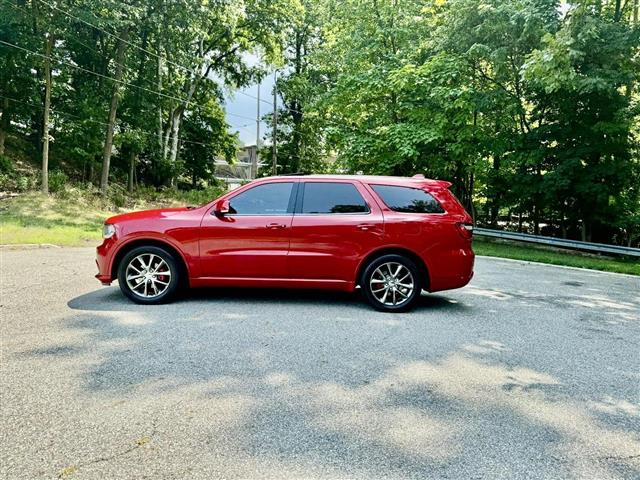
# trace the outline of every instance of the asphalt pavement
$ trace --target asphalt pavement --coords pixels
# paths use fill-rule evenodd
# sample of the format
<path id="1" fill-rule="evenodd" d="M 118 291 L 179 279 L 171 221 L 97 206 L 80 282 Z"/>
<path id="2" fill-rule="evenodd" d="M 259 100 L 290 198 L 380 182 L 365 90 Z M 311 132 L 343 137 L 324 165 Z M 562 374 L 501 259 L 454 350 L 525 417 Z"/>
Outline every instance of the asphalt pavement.
<path id="1" fill-rule="evenodd" d="M 0 477 L 5 478 L 135 479 L 294 478 L 308 479 L 567 478 L 585 479 L 640 478 L 640 278 L 488 258 L 477 258 L 476 275 L 470 285 L 460 290 L 424 295 L 414 312 L 391 315 L 373 311 L 356 295 L 329 292 L 223 289 L 196 290 L 170 306 L 138 306 L 124 299 L 117 286 L 102 287 L 95 279 L 94 249 L 49 248 L 32 250 L 0 250 Z"/>

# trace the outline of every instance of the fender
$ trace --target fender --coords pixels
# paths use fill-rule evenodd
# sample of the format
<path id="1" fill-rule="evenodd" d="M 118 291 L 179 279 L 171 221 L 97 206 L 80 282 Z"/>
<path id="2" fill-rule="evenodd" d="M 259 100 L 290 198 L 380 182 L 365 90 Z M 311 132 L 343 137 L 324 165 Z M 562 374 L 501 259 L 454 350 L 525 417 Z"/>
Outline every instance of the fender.
<path id="1" fill-rule="evenodd" d="M 158 232 L 150 231 L 142 231 L 126 237 L 119 241 L 111 257 L 109 263 L 109 272 L 113 272 L 114 262 L 120 253 L 124 248 L 132 243 L 139 242 L 143 242 L 146 240 L 151 240 L 155 242 L 162 243 L 172 247 L 179 255 L 187 270 L 187 275 L 189 279 L 199 276 L 199 268 L 197 250 L 195 257 L 193 254 L 188 256 L 184 254 L 185 245 L 180 243 L 171 237 Z M 198 247 L 198 242 L 195 247 Z"/>
<path id="2" fill-rule="evenodd" d="M 403 246 L 398 244 L 387 244 L 374 249 L 367 253 L 367 254 L 358 264 L 355 272 L 354 273 L 354 284 L 357 284 L 360 274 L 362 270 L 372 257 L 376 257 L 382 254 L 391 253 L 408 253 L 420 262 L 426 271 L 425 273 L 430 286 L 431 282 L 430 272 L 431 272 L 429 263 L 422 255 Z M 417 267 L 421 267 L 420 263 Z"/>

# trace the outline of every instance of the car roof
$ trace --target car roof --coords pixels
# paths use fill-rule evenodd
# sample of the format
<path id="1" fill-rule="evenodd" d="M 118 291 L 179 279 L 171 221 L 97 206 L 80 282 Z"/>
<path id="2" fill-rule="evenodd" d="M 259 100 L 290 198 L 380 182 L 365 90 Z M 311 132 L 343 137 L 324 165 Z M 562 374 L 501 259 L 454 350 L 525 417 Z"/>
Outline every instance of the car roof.
<path id="1" fill-rule="evenodd" d="M 286 176 L 288 175 L 267 177 L 260 180 L 287 179 L 297 178 L 304 181 L 321 180 L 339 180 L 356 181 L 369 184 L 376 184 L 420 187 L 427 186 L 431 187 L 448 188 L 452 183 L 442 180 L 428 179 L 421 175 L 412 177 L 388 176 L 366 175 L 346 175 L 338 174 L 328 175 L 315 174 L 311 175 L 296 175 Z"/>

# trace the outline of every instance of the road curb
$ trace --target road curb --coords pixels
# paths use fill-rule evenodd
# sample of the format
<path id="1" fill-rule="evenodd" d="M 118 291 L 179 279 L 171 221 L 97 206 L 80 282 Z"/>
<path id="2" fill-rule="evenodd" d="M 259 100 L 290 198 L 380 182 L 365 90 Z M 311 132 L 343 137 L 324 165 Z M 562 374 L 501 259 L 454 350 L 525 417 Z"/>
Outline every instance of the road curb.
<path id="1" fill-rule="evenodd" d="M 601 274 L 624 276 L 640 280 L 640 276 L 631 274 L 598 270 L 586 268 L 567 266 L 526 260 L 514 259 L 502 257 L 480 255 L 476 255 L 477 258 L 491 259 L 496 260 L 519 263 L 530 264 L 541 266 L 554 267 L 563 269 L 567 269 L 575 271 L 589 272 Z"/>

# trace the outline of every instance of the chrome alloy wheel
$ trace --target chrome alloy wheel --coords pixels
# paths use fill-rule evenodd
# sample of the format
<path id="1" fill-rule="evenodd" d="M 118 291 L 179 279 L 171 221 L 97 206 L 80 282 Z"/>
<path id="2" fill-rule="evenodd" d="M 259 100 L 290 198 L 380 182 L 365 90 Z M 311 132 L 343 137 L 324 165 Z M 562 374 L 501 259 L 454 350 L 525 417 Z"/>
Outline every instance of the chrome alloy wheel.
<path id="1" fill-rule="evenodd" d="M 143 253 L 133 258 L 128 264 L 125 272 L 127 284 L 133 293 L 143 298 L 154 298 L 163 294 L 169 287 L 172 272 L 168 264 L 160 256 L 150 253 Z"/>
<path id="2" fill-rule="evenodd" d="M 415 284 L 413 276 L 410 270 L 402 264 L 395 262 L 390 262 L 379 265 L 370 277 L 370 289 L 375 299 L 384 305 L 391 306 L 397 306 L 406 302 L 412 295 L 415 288 Z"/>

